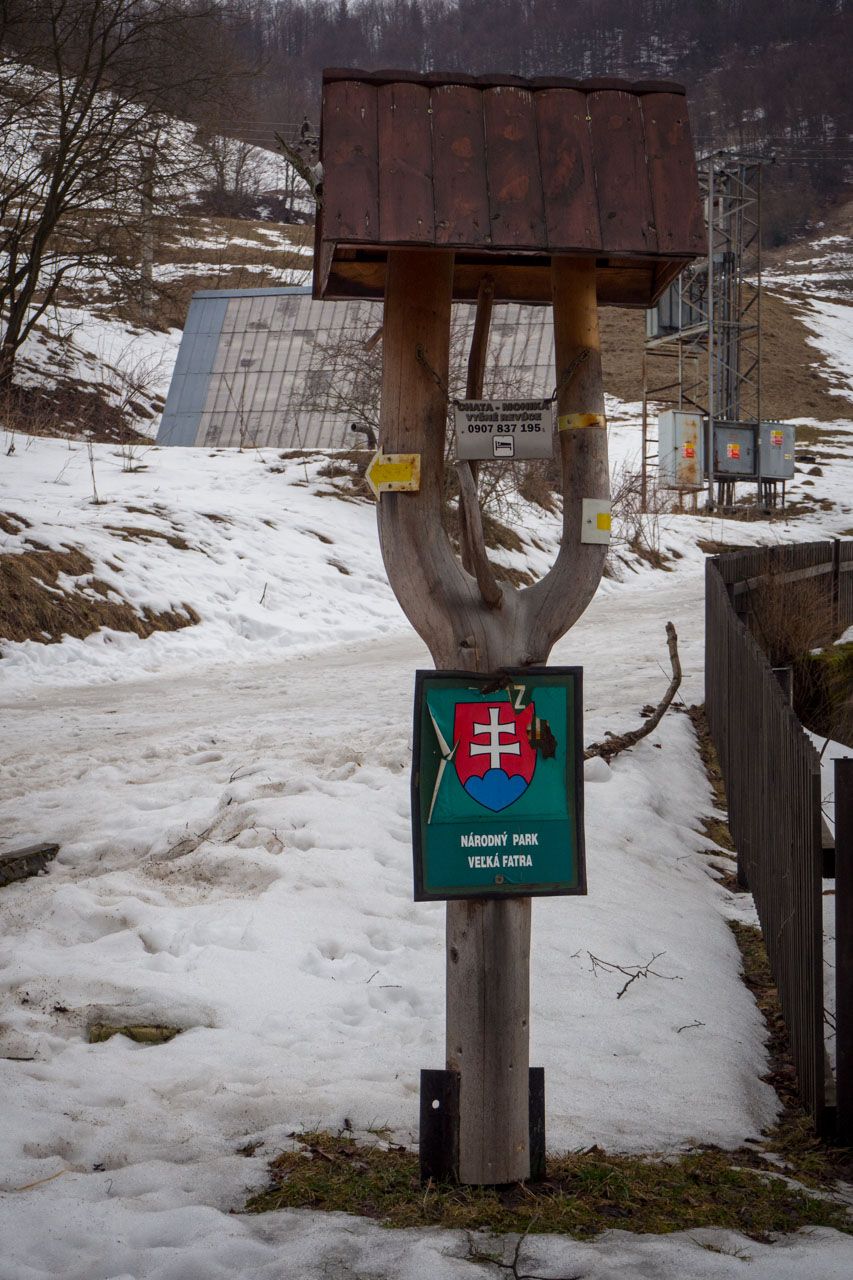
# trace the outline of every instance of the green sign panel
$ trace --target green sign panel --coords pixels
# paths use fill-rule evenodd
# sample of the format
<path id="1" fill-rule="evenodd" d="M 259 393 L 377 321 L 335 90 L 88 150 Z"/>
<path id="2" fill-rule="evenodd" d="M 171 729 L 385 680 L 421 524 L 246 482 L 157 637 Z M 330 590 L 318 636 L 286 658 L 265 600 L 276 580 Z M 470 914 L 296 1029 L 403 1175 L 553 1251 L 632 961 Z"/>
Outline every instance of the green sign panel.
<path id="1" fill-rule="evenodd" d="M 506 669 L 497 675 L 435 671 L 417 671 L 416 682 L 412 803 L 416 900 L 586 893 L 582 805 L 581 672 L 579 668 Z"/>

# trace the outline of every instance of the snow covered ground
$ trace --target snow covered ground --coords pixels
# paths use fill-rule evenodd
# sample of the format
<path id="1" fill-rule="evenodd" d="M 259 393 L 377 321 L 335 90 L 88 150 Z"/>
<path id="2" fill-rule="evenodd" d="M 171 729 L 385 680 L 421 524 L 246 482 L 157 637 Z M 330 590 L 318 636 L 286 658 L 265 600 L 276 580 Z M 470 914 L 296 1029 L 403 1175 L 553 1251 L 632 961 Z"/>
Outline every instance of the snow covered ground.
<path id="1" fill-rule="evenodd" d="M 283 459 L 273 451 L 239 453 L 149 448 L 132 460 L 146 469 L 128 472 L 120 450 L 95 446 L 96 506 L 88 451 L 78 443 L 6 436 L 0 458 L 0 511 L 17 517 L 0 550 L 79 546 L 93 559 L 95 576 L 140 608 L 194 607 L 202 623 L 145 640 L 113 631 L 53 645 L 0 643 L 0 712 L 3 722 L 0 852 L 47 839 L 63 846 L 48 874 L 2 890 L 0 1072 L 5 1101 L 0 1174 L 1 1280 L 223 1280 L 227 1277 L 484 1277 L 505 1273 L 470 1258 L 467 1236 L 437 1230 L 394 1232 L 348 1217 L 298 1211 L 247 1217 L 238 1212 L 294 1129 L 353 1125 L 359 1137 L 386 1125 L 404 1143 L 416 1140 L 419 1068 L 443 1065 L 443 907 L 412 903 L 409 792 L 413 671 L 431 662 L 397 606 L 382 569 L 371 506 L 334 495 L 321 459 Z M 585 766 L 589 897 L 534 903 L 532 971 L 532 1062 L 545 1066 L 549 1147 L 671 1151 L 695 1141 L 736 1146 L 774 1120 L 776 1097 L 764 1082 L 763 1022 L 742 983 L 726 916 L 749 912 L 722 887 L 700 821 L 713 807 L 687 716 L 673 710 L 651 737 L 613 762 Z M 664 622 L 675 622 L 684 671 L 683 702 L 703 698 L 703 558 L 696 539 L 738 543 L 827 537 L 853 525 L 853 464 L 844 453 L 853 425 L 844 419 L 831 427 L 819 493 L 833 505 L 768 524 L 662 515 L 650 534 L 670 557 L 670 573 L 629 557 L 550 660 L 585 667 L 585 741 L 631 727 L 667 685 Z M 539 1235 L 524 1242 L 523 1269 L 538 1276 L 759 1277 L 849 1277 L 853 1239 L 825 1230 L 763 1246 L 722 1231 L 644 1238 L 613 1230 L 590 1244 Z M 168 1044 L 87 1043 L 91 1023 L 170 1023 L 185 1030 Z M 528 548 L 506 561 L 545 570 L 558 536 L 554 520 L 531 508 L 522 513 Z M 616 464 L 637 456 L 637 414 L 622 405 L 610 434 Z M 616 999 L 625 979 L 592 963 L 644 964 L 655 956 L 655 973 Z M 798 476 L 792 497 L 813 493 Z"/>

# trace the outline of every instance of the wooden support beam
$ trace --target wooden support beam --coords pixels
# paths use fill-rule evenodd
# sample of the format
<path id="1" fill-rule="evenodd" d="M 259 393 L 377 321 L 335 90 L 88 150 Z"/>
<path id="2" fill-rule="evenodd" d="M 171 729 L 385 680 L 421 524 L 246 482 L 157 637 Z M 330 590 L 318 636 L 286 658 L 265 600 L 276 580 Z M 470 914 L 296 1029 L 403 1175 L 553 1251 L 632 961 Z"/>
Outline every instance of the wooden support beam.
<path id="1" fill-rule="evenodd" d="M 460 491 L 458 512 L 459 516 L 460 548 L 463 568 L 476 577 L 483 599 L 490 607 L 499 607 L 502 602 L 502 592 L 488 559 L 482 527 L 477 488 L 479 466 L 476 462 L 461 460 L 456 463 Z M 484 276 L 479 285 L 475 321 L 468 361 L 466 398 L 470 400 L 482 399 L 494 292 L 494 279 L 490 276 Z"/>
<path id="2" fill-rule="evenodd" d="M 555 257 L 552 264 L 555 360 L 557 379 L 557 416 L 563 483 L 563 543 L 574 548 L 576 585 L 590 600 L 600 580 L 607 551 L 606 545 L 580 543 L 583 498 L 608 499 L 609 490 L 604 394 L 602 378 L 595 266 L 589 258 Z"/>
<path id="3" fill-rule="evenodd" d="M 471 399 L 480 399 L 483 395 L 485 371 L 486 366 L 491 319 L 495 289 L 495 281 L 491 275 L 486 275 L 479 281 L 477 299 L 477 308 L 467 369 L 466 398 Z"/>
<path id="4" fill-rule="evenodd" d="M 501 607 L 503 594 L 487 556 L 477 489 L 476 463 L 462 460 L 456 463 L 460 492 L 459 503 L 460 539 L 463 567 L 476 578 L 483 600 L 491 607 Z"/>

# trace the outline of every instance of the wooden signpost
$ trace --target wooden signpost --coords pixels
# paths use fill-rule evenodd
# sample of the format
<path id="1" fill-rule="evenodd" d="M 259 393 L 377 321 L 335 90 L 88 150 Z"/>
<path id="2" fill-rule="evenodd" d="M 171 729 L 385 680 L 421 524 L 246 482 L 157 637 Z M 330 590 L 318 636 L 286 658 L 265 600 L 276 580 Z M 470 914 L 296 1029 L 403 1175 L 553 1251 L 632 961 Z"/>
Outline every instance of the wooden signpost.
<path id="1" fill-rule="evenodd" d="M 683 90 L 671 84 L 427 75 L 345 69 L 325 72 L 321 140 L 324 186 L 316 233 L 314 296 L 325 298 L 385 297 L 379 454 L 371 466 L 382 551 L 391 586 L 412 624 L 426 642 L 439 673 L 497 673 L 543 667 L 554 644 L 586 609 L 601 579 L 609 530 L 609 482 L 598 320 L 598 302 L 646 307 L 704 246 L 704 229 Z M 545 578 L 519 592 L 497 583 L 486 555 L 477 492 L 477 460 L 458 460 L 461 556 L 455 553 L 442 521 L 451 307 L 459 298 L 478 302 L 466 398 L 481 400 L 490 317 L 495 302 L 524 301 L 553 307 L 555 356 L 555 442 L 561 473 L 564 530 L 556 561 Z M 469 896 L 447 895 L 446 1081 L 448 1172 L 469 1184 L 508 1183 L 530 1177 L 529 962 L 531 900 L 524 890 L 495 897 L 473 884 Z"/>
<path id="2" fill-rule="evenodd" d="M 507 669 L 498 680 L 492 675 L 419 671 L 416 676 L 412 809 L 416 900 L 586 893 L 582 799 L 582 674 L 576 667 Z"/>

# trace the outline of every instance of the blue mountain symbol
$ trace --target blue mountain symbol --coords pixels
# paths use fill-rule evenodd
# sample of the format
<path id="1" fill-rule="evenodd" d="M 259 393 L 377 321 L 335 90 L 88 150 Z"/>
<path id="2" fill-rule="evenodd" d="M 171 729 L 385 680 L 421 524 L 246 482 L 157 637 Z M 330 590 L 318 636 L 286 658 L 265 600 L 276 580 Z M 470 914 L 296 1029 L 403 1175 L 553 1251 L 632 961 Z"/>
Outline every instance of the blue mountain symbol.
<path id="1" fill-rule="evenodd" d="M 496 812 L 504 809 L 514 803 L 527 789 L 529 783 L 520 773 L 510 776 L 503 770 L 491 767 L 482 778 L 473 774 L 464 784 L 464 789 L 475 801 L 484 807 Z"/>

